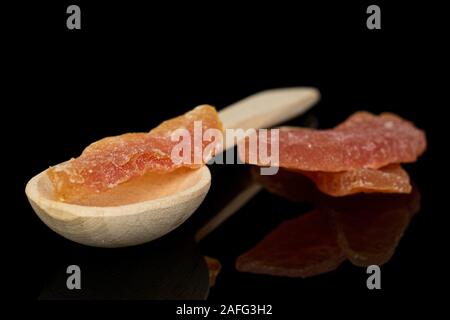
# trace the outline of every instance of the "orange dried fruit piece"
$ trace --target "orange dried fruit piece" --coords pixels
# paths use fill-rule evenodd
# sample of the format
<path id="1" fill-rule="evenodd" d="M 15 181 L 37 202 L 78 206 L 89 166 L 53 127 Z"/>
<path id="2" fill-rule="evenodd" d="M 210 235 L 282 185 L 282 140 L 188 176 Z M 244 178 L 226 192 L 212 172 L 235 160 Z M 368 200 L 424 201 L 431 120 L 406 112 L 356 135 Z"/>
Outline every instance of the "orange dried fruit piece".
<path id="1" fill-rule="evenodd" d="M 296 277 L 300 277 L 304 278 L 334 270 L 346 259 L 338 245 L 336 232 L 328 216 L 316 209 L 291 220 L 286 221 L 280 224 L 276 229 L 271 232 L 253 248 L 237 258 L 236 267 L 238 271 L 279 276 Z"/>
<path id="2" fill-rule="evenodd" d="M 383 113 L 379 116 L 366 112 L 356 112 L 344 122 L 333 129 L 319 130 L 307 128 L 298 128 L 292 127 L 280 128 L 279 135 L 279 166 L 288 169 L 306 171 L 339 172 L 365 168 L 377 169 L 393 163 L 406 163 L 413 162 L 426 150 L 426 137 L 423 131 L 415 127 L 413 123 L 391 113 Z M 259 157 L 259 148 L 245 148 L 245 154 L 239 154 L 246 163 L 261 165 L 267 165 Z M 270 131 L 268 136 L 262 137 L 258 144 L 264 144 L 267 150 L 271 150 Z"/>
<path id="3" fill-rule="evenodd" d="M 312 198 L 312 194 L 317 193 L 317 189 L 328 195 L 337 197 L 350 195 L 358 193 L 407 193 L 411 192 L 410 178 L 406 171 L 399 165 L 395 164 L 378 169 L 359 169 L 348 171 L 334 173 L 305 171 L 293 171 L 281 168 L 275 175 L 260 175 L 258 171 L 254 167 L 252 171 L 255 179 L 271 192 L 279 195 L 294 201 L 304 201 Z"/>
<path id="4" fill-rule="evenodd" d="M 118 185 L 150 172 L 163 173 L 171 172 L 181 167 L 198 168 L 212 157 L 213 153 L 201 158 L 201 164 L 194 162 L 195 147 L 191 148 L 191 163 L 173 163 L 171 156 L 172 148 L 180 141 L 172 141 L 171 136 L 176 129 L 185 129 L 189 132 L 192 146 L 196 144 L 194 134 L 196 123 L 200 123 L 203 131 L 210 128 L 222 130 L 222 124 L 214 107 L 206 105 L 201 105 L 181 116 L 165 121 L 159 126 L 147 133 L 129 133 L 117 136 L 104 138 L 88 146 L 79 157 L 49 168 L 48 175 L 53 185 L 55 198 L 72 203 L 82 203 L 84 198 L 94 193 L 100 193 L 110 190 Z M 209 145 L 222 143 L 219 141 L 209 142 L 202 139 L 201 144 L 202 151 Z M 209 151 L 215 151 L 211 147 Z"/>
<path id="5" fill-rule="evenodd" d="M 299 172 L 312 180 L 320 191 L 331 196 L 345 196 L 357 193 L 408 193 L 412 190 L 408 173 L 398 164 L 393 164 L 377 169 L 363 168 L 340 172 L 323 172 L 303 171 Z"/>

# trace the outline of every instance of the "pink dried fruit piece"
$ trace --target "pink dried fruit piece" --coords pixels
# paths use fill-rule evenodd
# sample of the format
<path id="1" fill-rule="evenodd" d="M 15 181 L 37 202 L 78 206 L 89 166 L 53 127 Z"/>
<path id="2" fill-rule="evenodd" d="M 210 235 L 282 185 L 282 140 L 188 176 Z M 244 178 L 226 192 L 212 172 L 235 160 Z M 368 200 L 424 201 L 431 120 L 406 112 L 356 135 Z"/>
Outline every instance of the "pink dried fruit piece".
<path id="1" fill-rule="evenodd" d="M 379 116 L 366 112 L 356 112 L 343 123 L 332 129 L 320 130 L 305 128 L 280 128 L 279 135 L 279 166 L 288 169 L 306 171 L 339 172 L 365 168 L 370 169 L 377 169 L 390 164 L 415 162 L 426 149 L 426 137 L 423 131 L 415 127 L 413 123 L 391 113 L 383 113 Z M 259 148 L 250 149 L 245 147 L 245 153 L 239 155 L 247 163 L 261 165 L 268 165 L 259 158 Z M 267 150 L 272 150 L 270 138 L 271 132 L 267 136 L 263 136 L 258 143 L 266 146 Z"/>

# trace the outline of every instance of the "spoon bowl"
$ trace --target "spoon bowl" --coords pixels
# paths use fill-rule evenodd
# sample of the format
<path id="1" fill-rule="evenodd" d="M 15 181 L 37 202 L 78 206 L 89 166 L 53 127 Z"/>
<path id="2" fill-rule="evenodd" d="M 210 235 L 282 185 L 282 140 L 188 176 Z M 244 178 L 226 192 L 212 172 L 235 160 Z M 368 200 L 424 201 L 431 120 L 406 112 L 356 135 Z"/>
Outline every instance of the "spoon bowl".
<path id="1" fill-rule="evenodd" d="M 153 174 L 148 174 L 133 182 L 120 186 L 120 190 L 114 190 L 114 194 L 105 194 L 89 200 L 98 205 L 76 205 L 55 200 L 52 195 L 52 185 L 45 170 L 30 180 L 26 187 L 26 194 L 34 210 L 42 221 L 54 231 L 66 238 L 85 245 L 101 247 L 118 247 L 129 246 L 144 243 L 155 239 L 171 231 L 183 223 L 201 204 L 209 189 L 211 181 L 211 175 L 208 167 L 204 166 L 196 170 L 183 169 L 164 175 L 165 183 L 158 183 L 157 177 Z M 109 199 L 114 199 L 116 206 L 99 206 Z M 152 183 L 144 183 L 151 179 Z"/>

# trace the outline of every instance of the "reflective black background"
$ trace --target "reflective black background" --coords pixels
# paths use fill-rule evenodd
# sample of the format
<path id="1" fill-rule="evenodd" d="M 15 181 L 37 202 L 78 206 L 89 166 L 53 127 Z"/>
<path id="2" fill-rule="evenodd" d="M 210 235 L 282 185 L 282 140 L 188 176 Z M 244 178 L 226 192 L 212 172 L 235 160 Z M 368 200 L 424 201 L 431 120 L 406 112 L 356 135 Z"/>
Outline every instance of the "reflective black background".
<path id="1" fill-rule="evenodd" d="M 79 1 L 82 12 L 82 31 L 68 31 L 65 27 L 65 4 L 37 4 L 19 9 L 19 17 L 12 26 L 19 36 L 13 38 L 11 48 L 17 49 L 7 61 L 14 70 L 8 77 L 8 90 L 12 97 L 5 122 L 12 121 L 23 135 L 16 135 L 9 131 L 8 146 L 19 169 L 12 171 L 15 192 L 9 213 L 18 218 L 14 225 L 3 227 L 13 232 L 8 245 L 13 255 L 11 267 L 19 274 L 10 278 L 18 297 L 29 296 L 36 299 L 55 268 L 69 261 L 76 264 L 79 256 L 89 257 L 82 252 L 91 250 L 93 256 L 106 255 L 105 259 L 115 259 L 112 252 L 97 254 L 94 250 L 79 247 L 51 232 L 34 214 L 23 192 L 26 182 L 40 171 L 80 153 L 84 146 L 102 137 L 133 131 L 146 131 L 165 119 L 180 114 L 199 104 L 208 103 L 221 108 L 257 91 L 275 87 L 296 86 L 314 86 L 321 90 L 322 99 L 312 112 L 322 128 L 334 126 L 355 111 L 364 109 L 374 112 L 391 111 L 415 122 L 417 126 L 426 130 L 429 146 L 425 155 L 407 168 L 422 193 L 422 207 L 403 237 L 394 256 L 382 269 L 382 291 L 370 293 L 365 287 L 366 270 L 345 263 L 335 272 L 304 280 L 236 273 L 234 259 L 253 245 L 281 221 L 296 214 L 289 203 L 264 190 L 198 246 L 193 245 L 189 250 L 219 258 L 224 267 L 209 295 L 210 300 L 219 303 L 225 301 L 269 303 L 284 299 L 327 304 L 338 301 L 346 305 L 364 302 L 380 305 L 401 298 L 407 300 L 434 296 L 446 280 L 444 235 L 446 208 L 439 207 L 439 190 L 445 189 L 446 170 L 442 170 L 437 153 L 444 143 L 444 135 L 445 101 L 439 101 L 439 75 L 444 76 L 443 66 L 437 62 L 442 54 L 437 15 L 438 8 L 426 7 L 382 5 L 382 30 L 369 31 L 365 26 L 367 4 L 301 6 L 278 3 L 244 5 L 191 3 L 143 6 L 117 2 L 96 4 Z M 200 213 L 214 210 L 203 209 L 173 237 L 191 237 Z M 213 175 L 214 192 L 222 191 Z M 296 119 L 292 124 L 301 124 L 303 119 Z M 234 170 L 221 168 L 214 171 Z"/>

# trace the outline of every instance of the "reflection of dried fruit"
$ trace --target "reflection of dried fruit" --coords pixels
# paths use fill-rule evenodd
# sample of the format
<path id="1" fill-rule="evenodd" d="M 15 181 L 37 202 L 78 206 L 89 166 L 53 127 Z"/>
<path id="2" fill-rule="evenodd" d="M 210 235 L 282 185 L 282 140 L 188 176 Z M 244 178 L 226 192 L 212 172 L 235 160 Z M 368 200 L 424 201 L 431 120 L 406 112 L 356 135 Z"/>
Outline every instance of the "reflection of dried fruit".
<path id="1" fill-rule="evenodd" d="M 239 271 L 292 277 L 307 277 L 331 271 L 337 268 L 341 263 L 345 259 L 341 250 L 338 246 L 336 232 L 331 224 L 328 216 L 317 210 L 315 210 L 297 218 L 284 222 L 269 234 L 252 249 L 237 258 L 236 267 Z"/>
<path id="2" fill-rule="evenodd" d="M 170 172 L 182 166 L 186 166 L 194 168 L 200 166 L 197 164 L 188 165 L 172 163 L 171 152 L 174 145 L 178 144 L 178 141 L 171 141 L 171 134 L 174 130 L 182 128 L 187 130 L 192 134 L 190 139 L 194 139 L 194 121 L 202 121 L 203 131 L 209 128 L 222 129 L 218 114 L 212 106 L 202 105 L 179 117 L 164 122 L 149 133 L 131 133 L 102 139 L 88 146 L 79 157 L 48 169 L 49 176 L 54 186 L 56 197 L 61 200 L 75 203 L 87 195 L 108 190 L 135 177 L 141 176 L 147 172 Z M 203 149 L 211 143 L 208 141 L 202 141 Z M 191 148 L 192 154 L 195 148 Z M 191 145 L 195 145 L 193 140 Z"/>
<path id="3" fill-rule="evenodd" d="M 301 174 L 287 170 L 280 170 L 275 176 L 261 176 L 254 171 L 256 179 L 270 191 L 292 200 L 313 203 L 319 208 L 295 219 L 284 222 L 267 236 L 252 249 L 240 256 L 237 261 L 237 269 L 241 271 L 274 275 L 305 277 L 333 270 L 339 265 L 336 253 L 348 258 L 354 265 L 363 266 L 374 264 L 381 265 L 387 262 L 392 256 L 398 243 L 409 224 L 412 216 L 420 210 L 420 195 L 417 189 L 413 188 L 411 194 L 361 194 L 338 198 L 328 196 L 318 191 L 312 183 Z M 332 243 L 335 249 L 330 250 Z M 322 260 L 323 264 L 317 263 Z"/>
<path id="4" fill-rule="evenodd" d="M 414 188 L 411 194 L 405 195 L 384 195 L 380 194 L 362 195 L 337 199 L 326 203 L 327 208 L 325 210 L 333 214 L 338 232 L 338 242 L 347 257 L 354 265 L 363 266 L 368 266 L 373 264 L 381 265 L 387 262 L 392 256 L 398 243 L 409 224 L 411 217 L 420 210 L 420 193 Z"/>
<path id="5" fill-rule="evenodd" d="M 261 175 L 258 167 L 254 166 L 252 169 L 252 177 L 269 191 L 292 201 L 305 202 L 311 202 L 318 194 L 317 188 L 312 182 L 312 181 L 300 173 L 281 168 L 278 171 L 275 175 Z"/>
<path id="6" fill-rule="evenodd" d="M 304 128 L 281 128 L 279 134 L 279 166 L 287 169 L 309 171 L 338 172 L 366 168 L 378 169 L 389 164 L 397 163 L 414 162 L 419 155 L 423 153 L 426 147 L 426 140 L 424 132 L 418 129 L 410 122 L 390 113 L 384 113 L 378 116 L 365 112 L 357 112 L 351 116 L 343 123 L 333 129 L 319 130 Z M 272 150 L 270 138 L 262 136 L 265 141 L 259 141 L 259 144 L 267 144 L 267 150 Z M 249 154 L 240 155 L 248 163 L 251 158 Z M 252 156 L 259 162 L 250 164 L 264 164 L 259 161 L 258 154 Z"/>
<path id="7" fill-rule="evenodd" d="M 221 268 L 221 263 L 217 259 L 206 256 L 204 256 L 204 258 L 207 264 L 209 273 L 209 286 L 212 287 L 215 285 L 217 276 L 220 272 Z"/>

